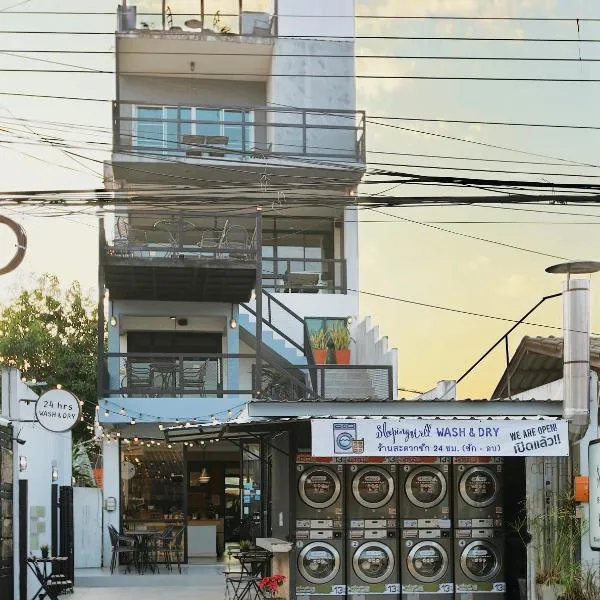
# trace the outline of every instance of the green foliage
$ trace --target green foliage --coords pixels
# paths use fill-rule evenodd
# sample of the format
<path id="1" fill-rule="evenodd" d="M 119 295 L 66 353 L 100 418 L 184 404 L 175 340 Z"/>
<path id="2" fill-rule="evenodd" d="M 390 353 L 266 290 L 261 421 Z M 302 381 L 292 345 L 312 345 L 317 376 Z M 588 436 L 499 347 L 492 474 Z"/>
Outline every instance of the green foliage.
<path id="1" fill-rule="evenodd" d="M 349 349 L 351 340 L 350 332 L 346 324 L 342 322 L 338 322 L 330 329 L 329 334 L 330 338 L 336 350 L 342 350 Z"/>
<path id="2" fill-rule="evenodd" d="M 245 552 L 246 552 L 251 549 L 251 544 L 250 540 L 240 540 L 239 545 L 240 551 Z"/>
<path id="3" fill-rule="evenodd" d="M 89 417 L 88 422 L 93 420 L 96 401 L 97 312 L 92 298 L 84 294 L 79 283 L 75 282 L 66 290 L 61 289 L 58 278 L 44 273 L 33 289 L 22 290 L 14 300 L 0 311 L 0 362 L 7 366 L 19 369 L 24 377 L 46 383 L 49 389 L 59 384 L 85 402 L 81 410 Z M 75 439 L 88 436 L 83 422 L 72 431 Z M 36 392 L 43 392 L 46 388 L 37 388 Z"/>
<path id="4" fill-rule="evenodd" d="M 320 329 L 311 334 L 310 339 L 311 345 L 313 349 L 327 349 L 329 339 L 327 335 L 324 331 Z"/>

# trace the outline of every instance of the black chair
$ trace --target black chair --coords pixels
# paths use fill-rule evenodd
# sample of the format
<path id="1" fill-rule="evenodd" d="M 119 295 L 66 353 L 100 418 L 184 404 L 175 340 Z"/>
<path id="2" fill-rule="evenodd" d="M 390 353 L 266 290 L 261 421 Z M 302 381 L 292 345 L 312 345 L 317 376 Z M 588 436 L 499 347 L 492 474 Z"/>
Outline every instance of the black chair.
<path id="1" fill-rule="evenodd" d="M 174 538 L 173 534 L 174 526 L 169 524 L 164 530 L 155 540 L 156 564 L 157 572 L 160 561 L 158 556 L 162 553 L 162 557 L 168 571 L 172 571 L 172 562 L 171 545 Z"/>
<path id="2" fill-rule="evenodd" d="M 181 568 L 183 547 L 182 540 L 183 540 L 184 528 L 182 527 L 175 533 L 170 545 L 170 549 L 171 555 L 172 563 L 177 563 L 179 573 L 182 573 Z"/>
<path id="3" fill-rule="evenodd" d="M 112 575 L 117 564 L 118 557 L 122 554 L 130 554 L 132 559 L 127 566 L 127 571 L 130 572 L 130 565 L 135 557 L 135 543 L 133 539 L 127 536 L 121 535 L 118 532 L 111 524 L 108 527 L 112 548 L 112 553 L 110 571 Z"/>

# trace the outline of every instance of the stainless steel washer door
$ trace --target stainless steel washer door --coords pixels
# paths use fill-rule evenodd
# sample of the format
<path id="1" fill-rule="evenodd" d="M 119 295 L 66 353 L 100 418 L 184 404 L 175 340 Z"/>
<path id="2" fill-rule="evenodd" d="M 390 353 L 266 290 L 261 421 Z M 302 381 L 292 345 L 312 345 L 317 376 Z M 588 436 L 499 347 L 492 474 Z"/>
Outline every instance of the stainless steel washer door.
<path id="1" fill-rule="evenodd" d="M 367 583 L 377 584 L 382 582 L 389 578 L 393 572 L 395 565 L 395 561 L 393 553 L 390 547 L 380 542 L 364 542 L 354 553 L 352 560 L 353 569 L 355 574 L 363 581 Z"/>
<path id="2" fill-rule="evenodd" d="M 323 584 L 327 583 L 336 577 L 340 569 L 340 556 L 338 551 L 331 545 L 323 542 L 312 542 L 302 549 L 298 557 L 298 570 L 302 577 L 311 583 L 318 584 Z"/>
<path id="3" fill-rule="evenodd" d="M 447 485 L 446 479 L 441 471 L 431 466 L 425 466 L 414 469 L 408 476 L 405 483 L 405 491 L 408 498 L 412 504 L 421 508 L 430 508 L 440 503 L 446 495 Z"/>
<path id="4" fill-rule="evenodd" d="M 447 571 L 449 563 L 447 553 L 443 546 L 436 542 L 432 541 L 420 541 L 410 551 L 407 558 L 407 567 L 412 576 L 419 581 L 428 583 L 435 582 L 441 579 Z"/>
<path id="5" fill-rule="evenodd" d="M 492 543 L 482 540 L 478 540 L 470 543 L 462 550 L 460 561 L 461 568 L 464 574 L 470 579 L 474 581 L 487 581 L 493 578 L 499 572 L 501 565 L 501 560 L 498 551 Z"/>
<path id="6" fill-rule="evenodd" d="M 392 497 L 394 492 L 394 480 L 391 474 L 387 471 L 379 467 L 367 467 L 358 471 L 353 480 L 352 485 L 352 492 L 354 497 L 359 504 L 367 508 L 376 509 L 386 505 Z"/>
<path id="7" fill-rule="evenodd" d="M 326 508 L 334 504 L 338 498 L 341 492 L 341 484 L 340 479 L 335 472 L 325 467 L 317 466 L 311 467 L 304 471 L 300 477 L 298 486 L 299 495 L 304 503 L 313 508 L 321 509 Z"/>
<path id="8" fill-rule="evenodd" d="M 486 467 L 475 466 L 466 470 L 461 476 L 459 486 L 459 491 L 462 498 L 468 505 L 478 508 L 482 508 L 491 505 L 496 499 L 499 489 L 499 482 L 494 472 Z"/>

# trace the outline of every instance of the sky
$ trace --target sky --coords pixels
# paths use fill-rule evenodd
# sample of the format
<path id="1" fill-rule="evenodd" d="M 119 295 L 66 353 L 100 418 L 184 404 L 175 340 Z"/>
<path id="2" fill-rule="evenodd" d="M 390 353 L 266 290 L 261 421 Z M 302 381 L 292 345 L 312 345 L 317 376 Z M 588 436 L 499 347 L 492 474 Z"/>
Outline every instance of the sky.
<path id="1" fill-rule="evenodd" d="M 357 107 L 368 112 L 367 145 L 369 164 L 394 163 L 395 169 L 418 174 L 524 179 L 541 182 L 572 181 L 594 182 L 600 174 L 600 130 L 489 125 L 473 121 L 599 126 L 600 84 L 589 80 L 600 79 L 600 42 L 600 25 L 600 7 L 596 1 L 582 0 L 356 0 L 357 15 L 423 17 L 418 19 L 357 19 L 357 54 L 400 57 L 357 59 L 357 75 L 404 76 L 396 79 L 357 78 Z M 545 295 L 560 291 L 561 277 L 545 274 L 545 267 L 565 259 L 598 259 L 599 206 L 537 204 L 510 208 L 499 206 L 412 207 L 360 212 L 360 262 L 361 315 L 371 315 L 390 345 L 399 349 L 399 384 L 406 390 L 425 391 L 440 379 L 457 379 L 511 326 L 511 322 L 454 311 L 518 320 Z M 70 0 L 0 0 L 0 183 L 2 190 L 85 189 L 102 187 L 102 161 L 108 157 L 114 80 L 110 74 L 26 73 L 25 69 L 62 68 L 40 60 L 112 70 L 113 55 L 58 54 L 57 50 L 114 50 L 113 35 L 26 34 L 22 31 L 110 32 L 116 28 L 116 1 L 101 0 L 83 3 Z M 28 254 L 18 271 L 0 279 L 0 301 L 44 271 L 57 274 L 66 284 L 76 279 L 93 292 L 97 279 L 97 233 L 94 207 L 68 214 L 48 209 L 4 209 L 0 212 L 21 222 L 29 234 Z M 488 397 L 504 370 L 503 346 L 460 384 L 459 397 Z M 561 335 L 561 300 L 550 300 L 530 320 L 544 327 L 521 326 L 509 339 L 511 354 L 523 335 Z M 413 40 L 384 39 L 388 36 L 530 38 L 573 39 L 567 42 Z M 578 82 L 416 80 L 410 77 L 457 76 L 582 79 Z M 461 189 L 400 186 L 386 193 L 399 196 L 461 194 Z M 13 96 L 9 93 L 95 97 L 108 102 L 88 102 Z M 35 15 L 35 11 L 85 11 L 109 12 L 105 15 Z M 462 60 L 455 58 L 568 58 L 572 61 Z M 199 2 L 171 0 L 172 12 L 192 12 Z M 1 229 L 0 258 L 8 255 L 14 241 Z M 592 330 L 600 334 L 600 304 L 592 302 Z M 435 123 L 422 121 L 377 121 L 378 116 L 439 120 Z M 501 20 L 497 17 L 563 18 L 567 21 Z M 53 136 L 69 140 L 70 149 L 59 149 Z M 386 187 L 363 186 L 361 193 L 385 192 Z M 136 2 L 142 8 L 157 9 L 158 1 Z M 471 17 L 460 21 L 430 17 Z M 81 144 L 81 136 L 97 145 Z"/>

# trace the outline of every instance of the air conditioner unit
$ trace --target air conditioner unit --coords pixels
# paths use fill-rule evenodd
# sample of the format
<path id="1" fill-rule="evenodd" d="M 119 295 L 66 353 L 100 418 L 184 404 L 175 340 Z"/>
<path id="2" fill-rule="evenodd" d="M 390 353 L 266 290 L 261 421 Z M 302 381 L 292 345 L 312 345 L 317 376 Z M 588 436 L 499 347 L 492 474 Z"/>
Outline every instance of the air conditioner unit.
<path id="1" fill-rule="evenodd" d="M 271 36 L 271 16 L 269 13 L 244 11 L 241 14 L 241 34 L 246 35 Z"/>

